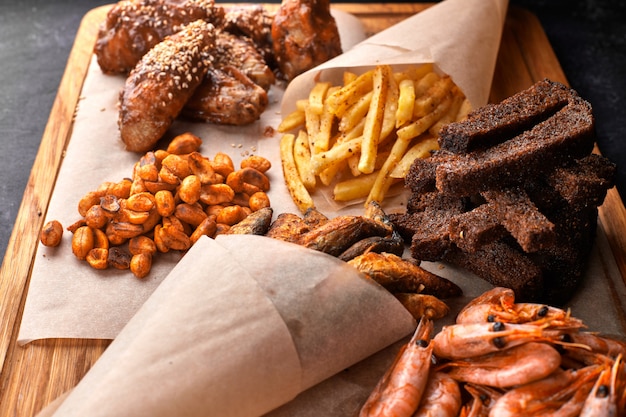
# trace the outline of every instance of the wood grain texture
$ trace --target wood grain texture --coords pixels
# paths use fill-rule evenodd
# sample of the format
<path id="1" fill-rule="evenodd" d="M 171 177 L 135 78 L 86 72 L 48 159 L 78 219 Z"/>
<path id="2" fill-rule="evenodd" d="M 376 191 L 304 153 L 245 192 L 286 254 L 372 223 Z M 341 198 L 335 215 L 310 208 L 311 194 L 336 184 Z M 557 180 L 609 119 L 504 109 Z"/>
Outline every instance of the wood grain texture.
<path id="1" fill-rule="evenodd" d="M 104 19 L 110 5 L 92 10 L 86 15 L 81 23 L 37 154 L 0 273 L 0 415 L 28 417 L 34 415 L 60 395 L 75 386 L 111 342 L 104 340 L 56 339 L 37 341 L 22 347 L 16 345 L 16 341 L 38 237 L 60 165 L 71 134 L 73 116 L 92 53 L 99 23 Z M 545 77 L 566 83 L 566 78 L 539 22 L 533 15 L 523 10 L 510 8 L 505 26 L 490 98 L 491 102 L 497 102 Z M 369 35 L 376 33 L 428 7 L 424 4 L 385 3 L 381 4 L 333 4 L 338 8 L 353 14 L 360 19 Z M 600 219 L 604 227 L 622 276 L 626 276 L 626 239 L 624 235 L 626 220 L 624 207 L 617 191 L 613 189 L 609 192 L 600 212 Z"/>

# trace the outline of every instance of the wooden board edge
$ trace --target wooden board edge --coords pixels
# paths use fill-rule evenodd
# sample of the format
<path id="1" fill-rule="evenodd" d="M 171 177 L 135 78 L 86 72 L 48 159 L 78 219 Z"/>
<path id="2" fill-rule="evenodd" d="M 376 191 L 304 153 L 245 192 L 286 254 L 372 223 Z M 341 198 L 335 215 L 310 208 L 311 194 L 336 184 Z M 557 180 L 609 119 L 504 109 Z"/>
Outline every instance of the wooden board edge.
<path id="1" fill-rule="evenodd" d="M 39 233 L 42 227 L 55 182 L 51 177 L 57 177 L 72 130 L 74 113 L 80 98 L 81 89 L 86 76 L 96 37 L 98 25 L 105 16 L 107 6 L 94 9 L 84 16 L 79 27 L 76 39 L 69 54 L 67 66 L 63 75 L 34 161 L 0 271 L 0 381 L 5 374 L 4 365 L 15 347 L 20 320 L 28 290 L 32 266 L 38 245 Z"/>

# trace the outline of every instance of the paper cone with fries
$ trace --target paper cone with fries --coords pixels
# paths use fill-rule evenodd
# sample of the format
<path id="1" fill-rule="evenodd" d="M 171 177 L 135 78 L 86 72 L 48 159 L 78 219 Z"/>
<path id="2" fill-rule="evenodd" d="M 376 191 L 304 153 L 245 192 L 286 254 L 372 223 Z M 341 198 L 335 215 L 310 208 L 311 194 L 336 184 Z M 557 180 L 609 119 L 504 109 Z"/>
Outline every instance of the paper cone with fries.
<path id="1" fill-rule="evenodd" d="M 286 174 L 290 190 L 301 211 L 313 205 L 322 210 L 339 210 L 364 200 L 382 203 L 392 186 L 401 183 L 413 159 L 426 157 L 437 148 L 437 133 L 444 124 L 463 119 L 471 109 L 485 105 L 488 100 L 507 7 L 507 0 L 446 0 L 360 43 L 345 53 L 299 76 L 287 87 L 282 104 L 283 120 L 278 130 L 285 134 L 284 141 L 294 143 L 289 147 L 301 178 Z M 400 207 L 404 201 L 400 198 L 386 200 L 386 208 Z M 314 193 L 321 188 L 320 199 L 307 198 L 307 193 Z M 281 148 L 283 161 L 289 160 L 289 148 Z"/>

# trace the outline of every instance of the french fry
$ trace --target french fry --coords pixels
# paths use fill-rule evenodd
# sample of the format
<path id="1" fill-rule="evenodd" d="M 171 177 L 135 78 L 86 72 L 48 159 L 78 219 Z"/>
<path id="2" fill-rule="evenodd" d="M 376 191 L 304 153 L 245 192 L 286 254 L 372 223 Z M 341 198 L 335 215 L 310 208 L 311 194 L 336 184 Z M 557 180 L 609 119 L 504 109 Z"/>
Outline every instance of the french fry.
<path id="1" fill-rule="evenodd" d="M 362 136 L 357 138 L 337 144 L 327 151 L 319 154 L 312 155 L 311 160 L 311 168 L 314 174 L 317 175 L 331 166 L 340 162 L 361 151 Z"/>
<path id="2" fill-rule="evenodd" d="M 313 142 L 313 154 L 327 151 L 329 148 L 334 126 L 335 118 L 328 108 L 328 104 L 324 101 L 321 115 L 320 116 L 320 121 L 318 133 Z M 327 92 L 331 94 L 340 87 L 330 87 Z"/>
<path id="3" fill-rule="evenodd" d="M 298 173 L 305 188 L 310 191 L 314 191 L 316 186 L 316 178 L 311 169 L 311 155 L 308 134 L 304 131 L 300 130 L 295 140 L 293 153 L 294 155 L 294 159 Z"/>
<path id="4" fill-rule="evenodd" d="M 389 65 L 380 65 L 359 75 L 350 71 L 343 72 L 343 85 L 334 86 L 326 82 L 316 82 L 306 99 L 298 100 L 296 104 L 297 110 L 286 116 L 279 126 L 280 132 L 303 130 L 293 140 L 292 160 L 299 173 L 301 186 L 309 193 L 314 191 L 318 179 L 325 186 L 334 186 L 334 199 L 338 201 L 361 199 L 382 203 L 391 186 L 405 177 L 415 158 L 425 158 L 438 148 L 437 134 L 444 124 L 461 120 L 471 111 L 471 105 L 449 76 L 436 73 L 432 64 L 428 63 L 393 72 Z"/>
<path id="5" fill-rule="evenodd" d="M 373 75 L 373 71 L 367 71 L 328 97 L 329 110 L 338 117 L 341 117 L 348 107 L 352 105 L 364 94 L 372 89 Z"/>
<path id="6" fill-rule="evenodd" d="M 312 89 L 309 95 L 309 102 L 308 104 L 311 111 L 316 114 L 321 115 L 324 107 L 324 101 L 328 90 L 332 85 L 328 82 L 317 82 Z"/>
<path id="7" fill-rule="evenodd" d="M 333 192 L 333 198 L 337 201 L 349 201 L 361 199 L 367 197 L 379 173 L 375 172 L 370 174 L 364 174 L 357 177 L 336 183 Z"/>
<path id="8" fill-rule="evenodd" d="M 307 190 L 301 180 L 295 164 L 294 155 L 295 135 L 291 134 L 286 134 L 282 136 L 280 143 L 280 153 L 284 178 L 289 192 L 294 202 L 302 214 L 304 213 L 309 209 L 315 207 L 312 197 Z"/>
<path id="9" fill-rule="evenodd" d="M 385 99 L 388 88 L 388 77 L 392 75 L 390 66 L 377 66 L 373 73 L 373 95 L 369 110 L 366 116 L 362 143 L 361 148 L 361 154 L 358 167 L 360 172 L 367 174 L 373 172 L 376 158 L 378 142 L 379 142 L 384 115 Z"/>
<path id="10" fill-rule="evenodd" d="M 395 127 L 398 128 L 409 122 L 412 118 L 415 101 L 415 85 L 413 80 L 408 78 L 400 81 L 399 86 L 398 108 L 395 115 L 396 119 Z"/>
<path id="11" fill-rule="evenodd" d="M 445 76 L 436 81 L 427 91 L 424 96 L 417 98 L 414 107 L 413 117 L 416 119 L 420 117 L 423 117 L 433 111 L 441 101 L 445 99 L 449 94 L 454 84 L 449 76 Z"/>
<path id="12" fill-rule="evenodd" d="M 360 97 L 355 103 L 346 110 L 341 118 L 340 117 L 338 128 L 340 132 L 347 132 L 353 128 L 363 120 L 369 109 L 373 93 L 371 90 L 369 92 Z"/>
<path id="13" fill-rule="evenodd" d="M 452 90 L 452 100 L 451 105 L 447 112 L 435 123 L 428 129 L 430 134 L 434 136 L 438 136 L 439 131 L 443 125 L 456 121 L 457 116 L 465 98 L 463 94 L 454 86 Z"/>
<path id="14" fill-rule="evenodd" d="M 427 129 L 444 115 L 449 109 L 452 103 L 452 98 L 448 97 L 432 112 L 409 125 L 410 129 L 403 128 L 397 131 L 397 139 L 392 148 L 389 156 L 380 170 L 378 174 L 366 201 L 366 204 L 372 201 L 382 203 L 384 197 L 392 184 L 396 180 L 390 174 L 406 152 L 412 139 L 427 131 Z"/>
<path id="15" fill-rule="evenodd" d="M 394 178 L 400 179 L 405 178 L 413 162 L 417 159 L 423 159 L 429 157 L 433 151 L 439 149 L 437 138 L 429 135 L 421 135 L 417 142 L 408 149 L 402 158 L 396 165 L 389 175 Z"/>
<path id="16" fill-rule="evenodd" d="M 304 127 L 305 121 L 305 115 L 304 111 L 298 109 L 288 114 L 285 118 L 284 117 L 278 126 L 277 130 L 281 133 L 285 133 Z"/>

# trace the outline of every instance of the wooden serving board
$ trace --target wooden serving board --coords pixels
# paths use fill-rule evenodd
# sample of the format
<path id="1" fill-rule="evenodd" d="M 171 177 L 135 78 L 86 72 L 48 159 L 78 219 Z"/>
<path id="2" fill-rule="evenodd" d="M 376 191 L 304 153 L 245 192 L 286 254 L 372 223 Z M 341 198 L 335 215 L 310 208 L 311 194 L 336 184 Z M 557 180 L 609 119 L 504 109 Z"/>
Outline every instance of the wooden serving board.
<path id="1" fill-rule="evenodd" d="M 99 23 L 103 21 L 110 5 L 91 10 L 84 18 L 79 28 L 32 170 L 0 273 L 0 416 L 33 416 L 53 400 L 76 385 L 111 342 L 104 340 L 62 339 L 39 340 L 22 347 L 15 344 L 28 288 L 31 268 L 37 245 L 38 236 L 55 183 L 55 175 L 59 170 L 72 130 L 73 117 L 92 54 Z M 511 7 L 508 12 L 490 97 L 491 102 L 497 102 L 546 77 L 567 84 L 566 78 L 542 28 L 536 17 L 524 10 Z M 382 4 L 333 4 L 336 8 L 351 13 L 361 20 L 370 36 L 428 7 L 428 4 Z M 622 277 L 626 277 L 626 237 L 623 232 L 626 228 L 626 219 L 624 207 L 617 191 L 612 188 L 600 210 L 600 218 Z M 272 9 L 278 5 L 267 5 Z"/>

